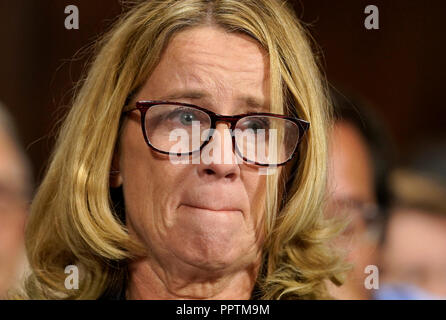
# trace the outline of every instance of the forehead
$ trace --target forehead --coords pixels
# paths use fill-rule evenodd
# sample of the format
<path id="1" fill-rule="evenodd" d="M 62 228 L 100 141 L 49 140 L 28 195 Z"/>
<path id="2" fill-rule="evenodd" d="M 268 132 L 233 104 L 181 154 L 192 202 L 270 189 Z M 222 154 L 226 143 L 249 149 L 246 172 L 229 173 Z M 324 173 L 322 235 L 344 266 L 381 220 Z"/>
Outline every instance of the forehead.
<path id="1" fill-rule="evenodd" d="M 215 27 L 196 27 L 181 31 L 173 36 L 170 40 L 161 57 L 160 61 L 141 90 L 143 95 L 152 99 L 162 99 L 173 96 L 179 92 L 201 92 L 200 100 L 205 96 L 211 100 L 236 99 L 249 94 L 253 99 L 265 101 L 269 99 L 269 62 L 267 54 L 258 42 L 246 35 L 238 33 L 230 33 Z"/>
<path id="2" fill-rule="evenodd" d="M 220 28 L 208 26 L 206 27 L 197 27 L 184 30 L 174 35 L 167 46 L 164 57 L 167 59 L 173 59 L 179 62 L 192 61 L 202 64 L 212 63 L 217 67 L 226 68 L 237 71 L 258 71 L 264 69 L 264 65 L 267 60 L 267 56 L 265 51 L 257 41 L 245 34 L 241 33 L 228 32 Z M 246 64 L 247 59 L 250 63 Z"/>

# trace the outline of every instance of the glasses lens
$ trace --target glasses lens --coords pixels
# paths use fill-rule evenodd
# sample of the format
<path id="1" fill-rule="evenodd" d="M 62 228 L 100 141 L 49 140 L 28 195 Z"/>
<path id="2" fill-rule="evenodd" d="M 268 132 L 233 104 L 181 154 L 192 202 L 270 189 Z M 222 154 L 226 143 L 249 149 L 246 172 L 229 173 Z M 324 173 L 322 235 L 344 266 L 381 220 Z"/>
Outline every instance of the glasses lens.
<path id="1" fill-rule="evenodd" d="M 236 128 L 234 133 L 235 137 L 237 150 L 241 156 L 250 162 L 266 165 L 276 165 L 281 164 L 289 160 L 292 156 L 297 146 L 299 139 L 299 128 L 295 122 L 285 119 L 268 116 L 248 116 L 237 122 Z"/>
<path id="2" fill-rule="evenodd" d="M 208 114 L 200 110 L 186 106 L 170 105 L 155 105 L 147 110 L 145 117 L 145 125 L 146 135 L 151 145 L 156 148 L 162 151 L 178 154 L 185 154 L 199 150 L 201 145 L 206 141 L 209 135 L 209 130 L 211 126 L 211 120 Z"/>

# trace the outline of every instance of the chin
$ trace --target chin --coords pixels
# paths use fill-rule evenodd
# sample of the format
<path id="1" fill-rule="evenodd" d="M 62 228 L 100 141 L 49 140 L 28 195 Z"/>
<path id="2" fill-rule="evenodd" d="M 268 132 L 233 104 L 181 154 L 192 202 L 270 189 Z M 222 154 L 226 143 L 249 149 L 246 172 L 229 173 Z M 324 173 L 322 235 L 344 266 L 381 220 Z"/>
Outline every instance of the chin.
<path id="1" fill-rule="evenodd" d="M 241 254 L 237 255 L 225 255 L 220 252 L 212 253 L 206 256 L 200 255 L 188 255 L 187 259 L 189 260 L 188 263 L 193 266 L 200 269 L 210 271 L 208 272 L 218 273 L 219 271 L 223 272 L 234 269 L 239 269 L 246 265 L 245 260 L 245 256 Z"/>
<path id="2" fill-rule="evenodd" d="M 215 271 L 225 269 L 236 267 L 244 262 L 250 256 L 248 248 L 244 247 L 243 242 L 237 241 L 234 233 L 229 236 L 219 233 L 218 237 L 214 233 L 212 237 L 207 237 L 202 235 L 198 236 L 188 236 L 183 238 L 178 242 L 171 245 L 177 247 L 175 255 L 186 263 L 203 269 Z"/>

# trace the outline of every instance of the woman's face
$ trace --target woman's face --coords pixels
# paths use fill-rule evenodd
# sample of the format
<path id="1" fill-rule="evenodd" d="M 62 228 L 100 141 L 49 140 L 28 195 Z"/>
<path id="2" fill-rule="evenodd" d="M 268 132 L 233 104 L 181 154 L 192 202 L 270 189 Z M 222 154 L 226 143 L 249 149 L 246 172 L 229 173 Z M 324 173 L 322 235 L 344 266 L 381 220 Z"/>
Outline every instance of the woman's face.
<path id="1" fill-rule="evenodd" d="M 229 152 L 233 164 L 222 164 L 220 158 L 209 164 L 182 164 L 172 163 L 168 156 L 155 152 L 146 145 L 140 126 L 140 112 L 132 111 L 124 124 L 119 159 L 120 181 L 123 185 L 127 222 L 130 233 L 146 246 L 149 258 L 166 267 L 190 265 L 197 268 L 211 270 L 236 270 L 258 262 L 263 242 L 263 228 L 265 185 L 265 176 L 260 174 L 259 167 L 246 164 L 237 164 L 225 122 L 216 125 L 222 139 L 214 139 L 204 148 L 219 147 L 223 158 Z M 247 36 L 239 34 L 230 34 L 213 27 L 198 27 L 177 33 L 170 41 L 163 54 L 159 63 L 133 101 L 146 100 L 164 100 L 190 103 L 207 108 L 218 114 L 231 115 L 252 112 L 269 112 L 269 84 L 268 59 L 262 48 L 253 40 Z"/>

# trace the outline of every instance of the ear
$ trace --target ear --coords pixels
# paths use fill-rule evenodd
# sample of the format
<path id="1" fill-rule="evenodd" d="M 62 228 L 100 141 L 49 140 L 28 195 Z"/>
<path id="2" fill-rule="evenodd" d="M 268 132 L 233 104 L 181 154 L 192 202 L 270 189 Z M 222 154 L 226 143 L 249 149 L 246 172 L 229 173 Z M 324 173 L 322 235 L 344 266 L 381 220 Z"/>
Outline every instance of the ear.
<path id="1" fill-rule="evenodd" d="M 109 176 L 109 181 L 110 187 L 115 188 L 117 188 L 121 186 L 123 182 L 122 175 L 120 169 L 119 161 L 120 157 L 119 152 L 119 148 L 115 148 L 115 150 L 113 156 L 112 163 Z"/>

